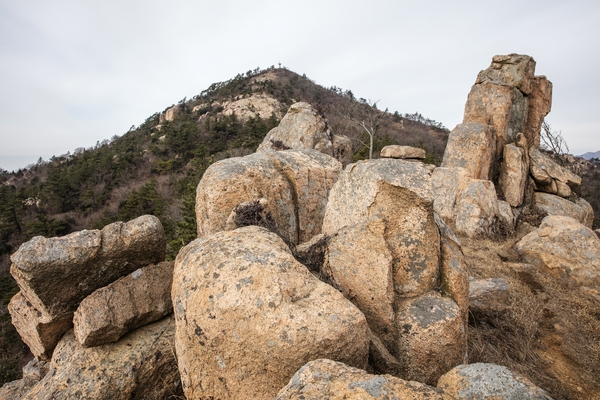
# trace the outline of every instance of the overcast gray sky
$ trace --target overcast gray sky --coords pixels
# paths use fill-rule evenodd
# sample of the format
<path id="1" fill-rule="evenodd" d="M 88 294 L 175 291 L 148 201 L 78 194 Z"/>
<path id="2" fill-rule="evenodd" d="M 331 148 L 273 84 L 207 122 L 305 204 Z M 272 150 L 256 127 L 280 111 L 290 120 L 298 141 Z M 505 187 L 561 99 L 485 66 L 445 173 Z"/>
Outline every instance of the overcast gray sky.
<path id="1" fill-rule="evenodd" d="M 553 108 L 546 120 L 564 135 L 573 154 L 600 150 L 600 1 L 504 0 L 453 1 L 449 0 L 421 1 L 313 1 L 257 0 L 253 1 L 55 0 L 0 0 L 0 167 L 9 170 L 81 148 L 126 132 L 154 113 L 206 89 L 211 83 L 226 80 L 255 67 L 265 68 L 279 63 L 324 85 L 351 89 L 356 96 L 380 101 L 380 107 L 403 113 L 418 111 L 451 129 L 462 120 L 466 97 L 479 71 L 488 67 L 494 54 L 518 53 L 532 55 L 537 62 L 536 75 L 546 75 L 554 84 Z"/>

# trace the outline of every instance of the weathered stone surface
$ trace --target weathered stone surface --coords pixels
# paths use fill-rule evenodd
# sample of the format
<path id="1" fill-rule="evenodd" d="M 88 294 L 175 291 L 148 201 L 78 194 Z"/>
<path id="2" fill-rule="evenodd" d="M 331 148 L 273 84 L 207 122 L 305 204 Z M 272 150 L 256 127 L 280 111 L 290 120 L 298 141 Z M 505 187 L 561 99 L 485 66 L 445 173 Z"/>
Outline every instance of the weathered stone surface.
<path id="1" fill-rule="evenodd" d="M 525 95 L 529 95 L 533 92 L 534 74 L 536 64 L 533 58 L 527 55 L 513 54 L 506 55 L 495 55 L 492 59 L 491 65 L 485 70 L 481 71 L 478 75 L 476 82 L 478 84 L 486 82 L 513 87 L 521 90 Z"/>
<path id="2" fill-rule="evenodd" d="M 514 142 L 517 133 L 524 131 L 527 108 L 527 98 L 523 96 L 521 91 L 513 87 L 494 84 L 489 82 L 481 83 L 473 86 L 468 96 L 463 119 L 463 124 L 479 122 L 478 123 L 492 126 L 495 136 L 496 144 L 494 148 L 496 160 L 500 160 L 504 145 Z"/>
<path id="3" fill-rule="evenodd" d="M 504 233 L 509 234 L 515 231 L 516 219 L 512 208 L 508 202 L 500 200 L 498 200 L 498 220 L 503 227 Z"/>
<path id="4" fill-rule="evenodd" d="M 177 105 L 166 110 L 164 116 L 164 120 L 166 121 L 170 121 L 174 120 L 177 116 L 181 114 L 181 110 L 179 106 Z"/>
<path id="5" fill-rule="evenodd" d="M 146 215 L 125 223 L 118 222 L 108 225 L 101 230 L 85 230 L 60 237 L 48 239 L 38 236 L 25 243 L 11 257 L 12 262 L 11 273 L 17 282 L 24 297 L 39 311 L 46 317 L 57 318 L 76 309 L 80 301 L 95 290 L 141 267 L 164 260 L 166 249 L 166 238 L 161 224 L 157 217 Z"/>
<path id="6" fill-rule="evenodd" d="M 441 167 L 457 167 L 466 169 L 469 176 L 475 179 L 480 179 L 487 180 L 494 162 L 496 151 L 496 138 L 492 127 L 478 121 L 465 121 L 465 123 L 458 125 L 450 132 Z"/>
<path id="7" fill-rule="evenodd" d="M 566 198 L 570 197 L 572 193 L 571 189 L 567 184 L 557 180 L 555 180 L 556 188 L 556 194 L 561 197 Z"/>
<path id="8" fill-rule="evenodd" d="M 440 284 L 441 290 L 443 294 L 453 299 L 458 306 L 463 319 L 465 330 L 466 330 L 468 321 L 469 301 L 469 281 L 468 268 L 465 261 L 460 241 L 451 230 L 438 215 L 435 215 L 435 220 L 440 231 L 441 243 Z"/>
<path id="9" fill-rule="evenodd" d="M 328 122 L 327 119 L 308 103 L 304 102 L 299 102 L 292 105 L 277 127 L 268 132 L 257 151 L 296 149 L 312 149 L 331 156 L 337 155 L 340 162 L 348 163 L 352 156 L 348 150 L 349 139 L 339 136 L 335 139 Z M 334 147 L 334 142 L 339 147 Z"/>
<path id="10" fill-rule="evenodd" d="M 83 346 L 88 347 L 114 342 L 132 330 L 163 318 L 172 312 L 171 290 L 174 262 L 162 262 L 156 265 L 150 265 L 135 271 L 104 287 L 97 290 L 83 300 L 75 312 L 73 320 L 75 337 Z"/>
<path id="11" fill-rule="evenodd" d="M 553 84 L 544 76 L 535 76 L 532 81 L 532 88 L 531 93 L 528 97 L 528 104 L 527 119 L 524 133 L 530 145 L 537 149 L 540 145 L 540 133 L 542 124 L 545 117 L 551 110 L 552 102 L 552 92 Z"/>
<path id="12" fill-rule="evenodd" d="M 449 298 L 432 291 L 415 298 L 406 299 L 398 305 L 397 320 L 399 335 L 397 359 L 402 366 L 403 373 L 401 377 L 408 380 L 414 380 L 432 385 L 436 383 L 439 377 L 455 366 L 464 362 L 467 350 L 466 333 L 461 312 L 456 303 Z"/>
<path id="13" fill-rule="evenodd" d="M 276 152 L 271 151 L 252 154 L 246 157 L 225 159 L 209 166 L 198 186 L 196 197 L 196 215 L 198 227 L 198 236 L 203 237 L 226 229 L 227 221 L 233 209 L 239 204 L 264 198 L 268 200 L 266 211 L 271 214 L 276 228 L 283 237 L 291 243 L 298 244 L 307 241 L 320 232 L 329 192 L 341 171 L 341 164 L 333 158 L 313 150 L 289 150 Z"/>
<path id="14" fill-rule="evenodd" d="M 503 400 L 511 400 L 515 399 L 524 400 L 552 400 L 547 393 L 522 376 L 512 372 L 505 367 L 493 364 L 475 363 L 476 364 L 462 365 L 458 366 L 447 373 L 439 379 L 437 386 L 450 396 L 456 399 L 472 400 L 476 399 Z"/>
<path id="15" fill-rule="evenodd" d="M 368 354 L 368 327 L 364 315 L 335 289 L 317 279 L 302 265 L 296 261 L 282 239 L 263 228 L 249 226 L 195 240 L 181 250 L 176 260 L 172 296 L 177 328 L 176 349 L 185 394 L 188 399 L 207 398 L 273 398 L 299 368 L 308 361 L 324 357 L 343 362 L 361 368 L 366 367 Z"/>
<path id="16" fill-rule="evenodd" d="M 402 367 L 396 357 L 391 354 L 380 338 L 371 331 L 370 334 L 369 361 L 369 365 L 373 367 L 374 371 L 379 374 L 388 374 L 396 376 L 402 373 Z"/>
<path id="17" fill-rule="evenodd" d="M 432 202 L 433 198 L 429 171 L 419 163 L 393 159 L 378 159 L 349 165 L 331 190 L 323 224 L 323 234 L 333 234 L 347 226 L 358 225 L 374 217 L 381 219 L 385 226 L 385 241 L 392 253 L 393 261 L 393 278 L 395 293 L 401 296 L 415 296 L 433 287 L 437 279 L 439 268 L 439 233 L 433 218 Z M 357 195 L 357 188 L 361 188 L 360 195 Z M 364 251 L 368 253 L 369 249 L 367 246 Z"/>
<path id="18" fill-rule="evenodd" d="M 431 177 L 432 185 L 435 197 L 434 204 L 434 209 L 443 220 L 454 223 L 456 215 L 456 203 L 458 195 L 465 189 L 472 179 L 468 172 L 465 168 L 449 167 L 440 167 L 433 170 Z"/>
<path id="19" fill-rule="evenodd" d="M 320 234 L 315 236 L 307 242 L 302 243 L 294 248 L 293 253 L 295 258 L 312 271 L 318 272 L 320 273 L 323 266 L 325 255 L 330 238 L 326 235 Z"/>
<path id="20" fill-rule="evenodd" d="M 245 121 L 252 117 L 259 117 L 266 120 L 270 118 L 273 113 L 276 118 L 281 118 L 282 114 L 281 110 L 283 106 L 278 100 L 261 93 L 255 93 L 250 96 L 232 101 L 228 101 L 221 104 L 223 108 L 222 115 L 230 115 L 234 113 L 241 121 Z M 196 107 L 192 110 L 196 112 Z"/>
<path id="21" fill-rule="evenodd" d="M 380 157 L 385 158 L 410 159 L 426 159 L 426 150 L 409 146 L 391 145 L 387 145 L 381 150 Z"/>
<path id="22" fill-rule="evenodd" d="M 49 368 L 49 363 L 35 358 L 22 368 L 23 375 L 21 379 L 4 384 L 0 389 L 0 399 L 7 400 L 19 400 L 29 392 L 33 386 L 39 382 L 47 373 Z"/>
<path id="23" fill-rule="evenodd" d="M 455 224 L 458 231 L 470 237 L 493 234 L 496 226 L 497 216 L 499 212 L 497 197 L 493 183 L 491 181 L 479 180 L 472 180 L 464 191 L 460 195 L 457 201 L 456 212 L 456 220 Z"/>
<path id="24" fill-rule="evenodd" d="M 326 251 L 323 273 L 335 286 L 361 310 L 366 317 L 372 331 L 383 340 L 386 345 L 391 348 L 396 338 L 395 331 L 395 317 L 393 305 L 395 300 L 394 283 L 394 257 L 385 239 L 385 222 L 380 218 L 374 217 L 367 221 L 341 229 L 336 235 L 331 238 Z"/>
<path id="25" fill-rule="evenodd" d="M 175 327 L 172 317 L 160 321 L 134 331 L 115 343 L 89 348 L 82 347 L 75 338 L 73 332 L 68 332 L 59 343 L 53 355 L 48 374 L 24 396 L 23 400 L 44 399 L 63 400 L 80 398 L 91 399 L 165 399 L 172 395 L 181 395 L 181 387 L 177 365 L 172 349 Z"/>
<path id="26" fill-rule="evenodd" d="M 524 197 L 524 193 L 528 175 L 528 164 L 525 163 L 525 157 L 524 150 L 513 144 L 508 144 L 504 146 L 503 161 L 500 168 L 499 185 L 506 200 L 511 206 L 516 207 L 522 204 Z"/>
<path id="27" fill-rule="evenodd" d="M 475 316 L 495 314 L 505 312 L 508 308 L 508 304 L 509 286 L 505 279 L 501 278 L 491 278 L 487 279 L 474 279 L 469 281 L 469 309 Z"/>
<path id="28" fill-rule="evenodd" d="M 573 218 L 560 216 L 547 216 L 542 222 L 539 228 L 524 237 L 516 244 L 516 248 L 525 261 L 539 267 L 546 266 L 552 273 L 568 276 L 580 284 L 593 287 L 600 284 L 600 241 L 595 233 L 591 229 L 584 226 Z"/>
<path id="29" fill-rule="evenodd" d="M 530 171 L 536 182 L 543 183 L 551 183 L 552 179 L 563 182 L 568 185 L 573 189 L 577 188 L 581 183 L 581 177 L 573 173 L 555 162 L 539 150 L 532 148 L 530 152 Z"/>
<path id="30" fill-rule="evenodd" d="M 298 370 L 287 385 L 280 390 L 275 399 L 280 400 L 301 400 L 336 399 L 380 399 L 451 400 L 441 390 L 417 382 L 407 381 L 388 375 L 372 375 L 363 370 L 353 368 L 341 363 L 323 359 L 319 359 L 308 363 Z"/>
<path id="31" fill-rule="evenodd" d="M 8 310 L 11 315 L 11 322 L 21 337 L 24 343 L 26 343 L 34 356 L 42 360 L 48 360 L 52 356 L 52 352 L 63 335 L 66 332 L 72 327 L 72 313 L 68 313 L 55 319 L 50 318 L 44 315 L 33 307 L 29 301 L 19 291 L 11 300 L 8 306 Z"/>
<path id="32" fill-rule="evenodd" d="M 534 195 L 534 203 L 537 208 L 551 216 L 567 216 L 575 219 L 587 227 L 591 228 L 594 220 L 594 211 L 590 204 L 585 199 L 580 198 L 575 202 L 548 193 L 536 192 Z"/>

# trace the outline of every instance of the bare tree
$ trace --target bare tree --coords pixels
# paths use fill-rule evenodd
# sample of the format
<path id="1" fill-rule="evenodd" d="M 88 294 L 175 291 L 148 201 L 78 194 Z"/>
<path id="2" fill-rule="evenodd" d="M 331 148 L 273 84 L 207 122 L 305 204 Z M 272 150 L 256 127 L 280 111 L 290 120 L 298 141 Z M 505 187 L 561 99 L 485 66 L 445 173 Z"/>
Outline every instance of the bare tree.
<path id="1" fill-rule="evenodd" d="M 354 123 L 361 127 L 368 137 L 368 143 L 366 143 L 357 138 L 354 138 L 369 149 L 369 159 L 372 159 L 372 156 L 374 144 L 374 139 L 378 131 L 384 115 L 385 114 L 377 109 L 377 104 L 379 101 L 373 101 L 362 98 L 354 101 L 353 96 L 348 98 L 340 107 L 335 108 L 336 113 L 345 119 Z"/>
<path id="2" fill-rule="evenodd" d="M 564 155 L 569 153 L 569 149 L 567 144 L 562 135 L 562 131 L 553 131 L 549 123 L 544 119 L 540 136 L 540 147 L 545 150 L 551 151 L 560 156 Z"/>

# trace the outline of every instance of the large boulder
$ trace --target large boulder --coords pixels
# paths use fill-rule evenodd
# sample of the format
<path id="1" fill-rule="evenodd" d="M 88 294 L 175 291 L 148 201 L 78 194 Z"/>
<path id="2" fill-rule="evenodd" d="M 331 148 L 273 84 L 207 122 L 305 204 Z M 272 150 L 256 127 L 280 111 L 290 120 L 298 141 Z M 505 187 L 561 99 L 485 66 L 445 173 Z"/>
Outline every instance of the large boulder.
<path id="1" fill-rule="evenodd" d="M 450 132 L 441 167 L 457 167 L 466 169 L 468 174 L 472 178 L 485 180 L 489 179 L 491 170 L 495 162 L 496 152 L 496 139 L 493 127 L 488 124 L 477 121 L 465 121 L 465 123 L 458 125 Z"/>
<path id="2" fill-rule="evenodd" d="M 226 159 L 209 166 L 197 188 L 196 201 L 196 215 L 199 238 L 227 229 L 227 221 L 232 211 L 241 203 L 266 199 L 266 213 L 270 214 L 278 233 L 290 243 L 297 244 L 307 241 L 320 232 L 329 192 L 341 171 L 341 164 L 333 158 L 314 150 L 290 150 L 275 152 L 271 151 L 255 153 L 244 157 Z"/>
<path id="3" fill-rule="evenodd" d="M 567 276 L 582 285 L 594 287 L 600 285 L 600 241 L 594 231 L 586 227 L 573 218 L 560 216 L 547 216 L 542 222 L 539 228 L 525 236 L 516 244 L 516 248 L 525 261 L 539 267 L 545 267 L 555 274 Z"/>
<path id="4" fill-rule="evenodd" d="M 308 103 L 304 102 L 299 102 L 292 105 L 277 127 L 268 132 L 257 151 L 295 149 L 312 149 L 331 156 L 337 155 L 339 161 L 345 164 L 351 161 L 352 154 L 346 151 L 339 151 L 334 146 L 334 141 L 337 146 L 346 149 L 347 142 L 339 137 L 336 141 L 326 118 L 316 109 Z"/>
<path id="5" fill-rule="evenodd" d="M 380 157 L 383 158 L 411 159 L 426 159 L 426 150 L 409 146 L 391 145 L 387 146 L 383 147 L 380 153 Z"/>
<path id="6" fill-rule="evenodd" d="M 558 196 L 547 193 L 539 192 L 534 193 L 534 204 L 537 209 L 550 216 L 565 216 L 573 218 L 589 228 L 592 227 L 594 219 L 594 212 L 592 207 L 584 198 L 578 198 L 575 202 Z"/>
<path id="7" fill-rule="evenodd" d="M 526 162 L 526 157 L 525 150 L 513 144 L 508 144 L 504 146 L 503 159 L 500 169 L 499 186 L 508 204 L 513 207 L 518 207 L 523 203 L 529 168 Z"/>
<path id="8" fill-rule="evenodd" d="M 88 347 L 114 342 L 132 330 L 163 318 L 172 312 L 171 289 L 174 262 L 162 262 L 156 265 L 150 265 L 140 269 L 94 292 L 83 300 L 74 314 L 73 324 L 76 338 L 83 346 Z"/>
<path id="9" fill-rule="evenodd" d="M 72 321 L 73 313 L 68 313 L 58 318 L 52 318 L 45 316 L 33 307 L 29 301 L 19 291 L 11 300 L 8 306 L 8 310 L 11 315 L 11 322 L 19 334 L 22 339 L 28 346 L 33 355 L 41 360 L 49 360 L 55 347 L 65 332 L 67 332 L 73 325 Z"/>
<path id="10" fill-rule="evenodd" d="M 558 164 L 538 149 L 532 148 L 529 154 L 530 156 L 530 171 L 536 183 L 545 184 L 552 184 L 553 181 L 560 182 L 567 185 L 572 189 L 576 189 L 581 183 L 581 178 L 566 168 Z"/>
<path id="11" fill-rule="evenodd" d="M 450 396 L 458 400 L 472 400 L 476 399 L 489 400 L 552 400 L 547 393 L 522 376 L 512 372 L 503 366 L 492 364 L 477 363 L 466 365 L 460 365 L 448 372 L 439 379 L 437 386 Z"/>
<path id="12" fill-rule="evenodd" d="M 491 181 L 483 180 L 472 180 L 458 198 L 456 208 L 456 218 L 455 225 L 457 231 L 470 237 L 474 237 L 484 235 L 490 235 L 496 233 L 499 210 L 497 197 L 494 185 Z"/>
<path id="13" fill-rule="evenodd" d="M 350 367 L 341 363 L 325 359 L 319 359 L 308 363 L 298 370 L 287 385 L 280 390 L 275 399 L 280 400 L 356 399 L 376 399 L 451 400 L 440 390 L 418 382 L 404 380 L 388 375 L 372 375 L 363 370 Z"/>
<path id="14" fill-rule="evenodd" d="M 495 55 L 492 59 L 492 63 L 487 69 L 480 72 L 477 77 L 476 83 L 480 84 L 485 82 L 489 82 L 494 84 L 513 87 L 518 89 L 526 95 L 530 95 L 533 90 L 534 75 L 536 63 L 532 57 L 526 55 L 512 54 L 506 55 Z"/>
<path id="15" fill-rule="evenodd" d="M 23 295 L 45 318 L 56 319 L 75 311 L 81 301 L 92 292 L 141 267 L 164 260 L 166 249 L 166 240 L 162 225 L 157 217 L 146 215 L 125 223 L 118 222 L 108 225 L 101 230 L 85 230 L 73 233 L 66 236 L 48 239 L 38 236 L 23 244 L 11 257 L 12 262 L 11 273 L 19 286 Z"/>
<path id="16" fill-rule="evenodd" d="M 115 343 L 89 348 L 81 346 L 71 331 L 66 334 L 56 348 L 47 375 L 25 395 L 22 400 L 38 400 L 42 399 L 63 400 L 82 398 L 93 400 L 116 399 L 164 399 L 181 394 L 181 386 L 175 356 L 172 350 L 175 327 L 172 318 L 167 318 L 132 332 Z"/>
<path id="17" fill-rule="evenodd" d="M 223 231 L 208 237 L 195 240 L 181 250 L 176 260 L 172 296 L 177 328 L 175 345 L 185 396 L 189 399 L 210 398 L 232 399 L 249 398 L 273 398 L 300 367 L 310 360 L 327 357 L 360 368 L 366 368 L 369 342 L 368 328 L 364 315 L 335 289 L 319 280 L 305 267 L 296 261 L 282 239 L 263 228 L 249 226 L 231 231 Z"/>
<path id="18" fill-rule="evenodd" d="M 420 296 L 403 300 L 398 304 L 397 321 L 397 327 L 399 334 L 397 356 L 403 371 L 402 379 L 414 380 L 434 386 L 439 377 L 455 366 L 465 362 L 467 348 L 466 333 L 463 315 L 457 304 L 450 298 L 441 296 L 438 292 L 432 291 Z"/>
<path id="19" fill-rule="evenodd" d="M 531 87 L 532 89 L 528 97 L 528 107 L 526 124 L 524 132 L 529 144 L 536 149 L 540 147 L 540 133 L 542 124 L 546 115 L 551 111 L 552 101 L 552 94 L 553 84 L 544 76 L 535 76 L 532 81 Z"/>
<path id="20" fill-rule="evenodd" d="M 331 191 L 323 224 L 323 234 L 333 234 L 345 227 L 361 224 L 374 217 L 380 218 L 385 227 L 384 237 L 393 258 L 393 278 L 395 294 L 402 296 L 413 296 L 423 293 L 434 286 L 439 272 L 439 233 L 433 217 L 433 197 L 430 174 L 423 164 L 393 159 L 380 159 L 356 163 L 347 167 Z M 347 266 L 342 257 L 340 267 Z M 369 253 L 369 245 L 363 250 Z"/>

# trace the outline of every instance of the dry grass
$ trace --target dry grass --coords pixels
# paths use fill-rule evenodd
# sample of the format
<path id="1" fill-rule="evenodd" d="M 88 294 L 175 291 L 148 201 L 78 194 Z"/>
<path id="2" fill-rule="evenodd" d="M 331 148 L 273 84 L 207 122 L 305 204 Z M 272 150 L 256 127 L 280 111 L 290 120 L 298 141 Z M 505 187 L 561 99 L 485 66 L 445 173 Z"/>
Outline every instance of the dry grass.
<path id="1" fill-rule="evenodd" d="M 547 271 L 523 264 L 513 247 L 519 236 L 496 240 L 461 238 L 471 276 L 478 278 L 502 277 L 510 284 L 509 309 L 507 313 L 477 320 L 471 315 L 469 330 L 469 362 L 487 362 L 503 365 L 525 376 L 548 392 L 554 399 L 600 399 L 600 300 L 584 288 L 578 287 L 568 280 L 550 275 Z"/>

